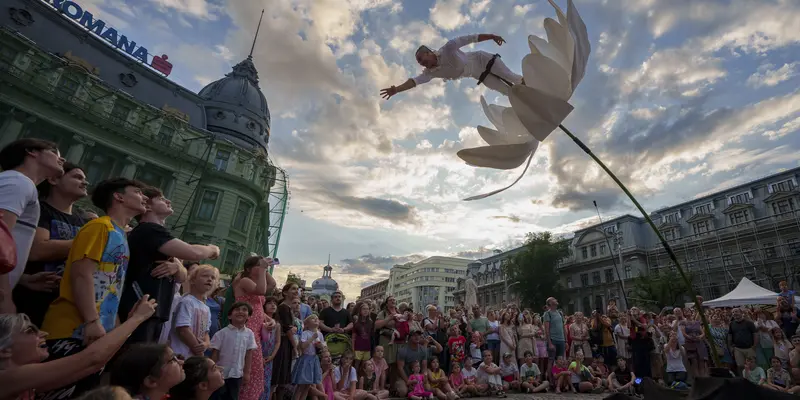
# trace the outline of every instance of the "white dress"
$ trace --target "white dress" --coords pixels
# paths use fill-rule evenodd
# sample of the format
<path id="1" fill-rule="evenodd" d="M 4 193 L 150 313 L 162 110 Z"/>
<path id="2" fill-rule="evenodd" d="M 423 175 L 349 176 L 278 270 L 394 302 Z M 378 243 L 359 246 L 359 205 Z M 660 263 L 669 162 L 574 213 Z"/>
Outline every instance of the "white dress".
<path id="1" fill-rule="evenodd" d="M 435 78 L 441 78 L 447 80 L 452 80 L 467 77 L 478 79 L 485 70 L 487 65 L 494 55 L 484 51 L 465 52 L 460 49 L 469 44 L 478 42 L 478 35 L 467 35 L 458 37 L 449 41 L 437 51 L 435 51 L 438 61 L 437 67 L 430 69 L 426 69 L 419 75 L 413 78 L 416 85 L 426 83 Z M 514 84 L 520 84 L 523 76 L 513 73 L 504 63 L 498 56 L 490 72 Z M 510 88 L 501 80 L 491 74 L 486 77 L 483 83 L 489 88 L 497 91 L 507 96 Z"/>

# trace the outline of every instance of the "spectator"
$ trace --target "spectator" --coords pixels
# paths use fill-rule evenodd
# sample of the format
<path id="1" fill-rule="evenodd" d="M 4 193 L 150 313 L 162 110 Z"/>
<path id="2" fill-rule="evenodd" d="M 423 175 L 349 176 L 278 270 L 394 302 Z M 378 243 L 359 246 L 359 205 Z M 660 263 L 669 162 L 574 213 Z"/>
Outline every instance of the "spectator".
<path id="1" fill-rule="evenodd" d="M 529 310 L 525 310 L 520 316 L 521 317 L 519 325 L 517 328 L 518 343 L 516 353 L 519 363 L 518 365 L 525 363 L 525 353 L 530 352 L 532 353 L 535 349 L 534 339 L 535 341 L 535 330 Z"/>
<path id="2" fill-rule="evenodd" d="M 759 339 L 759 345 L 755 348 L 756 352 L 757 364 L 763 368 L 769 368 L 770 364 L 770 360 L 774 354 L 774 347 L 772 335 L 773 328 L 779 328 L 778 324 L 773 319 L 769 312 L 765 310 L 758 310 L 757 319 L 754 323 L 758 331 Z"/>
<path id="3" fill-rule="evenodd" d="M 742 376 L 750 381 L 750 382 L 760 386 L 766 382 L 766 375 L 764 370 L 756 364 L 756 360 L 755 356 L 747 356 L 745 359 L 744 367 L 742 371 Z"/>
<path id="4" fill-rule="evenodd" d="M 23 138 L 10 143 L 0 151 L 0 216 L 11 232 L 16 246 L 17 254 L 17 265 L 10 273 L 0 276 L 0 313 L 15 313 L 12 298 L 12 290 L 19 280 L 24 271 L 39 221 L 40 208 L 36 186 L 47 179 L 60 177 L 64 173 L 63 168 L 64 160 L 60 155 L 56 144 L 48 141 L 31 138 Z"/>
<path id="5" fill-rule="evenodd" d="M 311 387 L 322 383 L 322 371 L 317 354 L 325 345 L 324 338 L 319 330 L 319 317 L 312 315 L 304 320 L 304 328 L 299 342 L 297 352 L 301 354 L 298 360 L 292 371 L 292 384 L 297 386 L 293 398 L 296 400 L 305 400 L 309 393 Z"/>
<path id="6" fill-rule="evenodd" d="M 564 317 L 558 309 L 558 302 L 555 298 L 551 297 L 545 300 L 548 308 L 543 317 L 545 332 L 545 338 L 548 344 L 549 360 L 551 362 L 559 357 L 564 357 L 566 349 L 566 339 L 564 325 Z"/>
<path id="7" fill-rule="evenodd" d="M 397 367 L 400 378 L 396 381 L 395 389 L 399 397 L 405 397 L 409 392 L 409 388 L 406 384 L 412 371 L 410 367 L 414 361 L 420 362 L 421 367 L 421 371 L 425 374 L 428 368 L 428 361 L 431 357 L 431 353 L 429 347 L 432 338 L 423 336 L 421 331 L 416 330 L 410 332 L 407 346 L 401 348 L 397 356 Z M 436 348 L 436 353 L 442 351 L 441 345 L 434 341 Z"/>
<path id="8" fill-rule="evenodd" d="M 184 361 L 183 367 L 185 378 L 182 382 L 170 389 L 169 396 L 169 400 L 208 400 L 217 390 L 222 388 L 225 383 L 222 372 L 223 368 L 215 364 L 214 361 L 206 357 L 194 356 Z"/>
<path id="9" fill-rule="evenodd" d="M 631 395 L 635 395 L 635 389 L 634 385 L 637 378 L 635 374 L 628 368 L 626 359 L 620 356 L 617 360 L 617 368 L 608 376 L 608 388 L 613 392 L 620 392 Z"/>
<path id="10" fill-rule="evenodd" d="M 122 387 L 134 398 L 154 399 L 164 399 L 171 388 L 184 381 L 183 361 L 170 347 L 163 344 L 141 343 L 132 346 L 117 359 L 112 368 L 109 381 L 111 385 L 116 385 Z"/>
<path id="11" fill-rule="evenodd" d="M 380 385 L 374 364 L 371 359 L 364 362 L 364 372 L 363 376 L 359 378 L 359 389 L 363 390 L 369 394 L 374 396 L 380 400 L 384 400 L 389 398 L 389 391 L 384 389 L 384 387 Z"/>
<path id="12" fill-rule="evenodd" d="M 353 354 L 347 350 L 342 356 L 340 366 L 334 368 L 334 378 L 336 391 L 346 399 L 357 400 L 376 400 L 376 397 L 363 390 L 357 388 L 358 377 L 355 369 L 353 366 Z"/>
<path id="13" fill-rule="evenodd" d="M 783 368 L 780 360 L 776 357 L 771 357 L 771 366 L 767 371 L 767 379 L 765 383 L 765 386 L 771 389 L 781 392 L 788 392 L 791 387 L 791 377 L 787 371 Z"/>
<path id="14" fill-rule="evenodd" d="M 377 315 L 375 322 L 375 330 L 379 333 L 378 343 L 384 350 L 384 357 L 389 367 L 387 381 L 394 389 L 394 383 L 400 375 L 396 365 L 398 346 L 394 343 L 391 331 L 393 330 L 396 319 L 399 313 L 396 304 L 396 299 L 392 296 L 388 296 L 385 300 L 381 307 L 381 311 Z"/>
<path id="15" fill-rule="evenodd" d="M 114 328 L 118 317 L 119 298 L 125 278 L 129 256 L 127 237 L 124 229 L 133 218 L 145 211 L 147 198 L 142 192 L 141 183 L 124 178 L 115 178 L 98 183 L 92 195 L 92 201 L 95 206 L 102 209 L 107 215 L 89 222 L 79 232 L 74 240 L 66 263 L 59 296 L 50 306 L 45 316 L 42 328 L 49 333 L 47 342 L 51 360 L 70 356 L 79 352 Z M 97 385 L 99 374 L 95 374 L 58 391 L 77 396 Z M 47 397 L 57 398 L 62 397 L 51 392 Z"/>
<path id="16" fill-rule="evenodd" d="M 281 335 L 280 326 L 275 321 L 278 302 L 275 297 L 270 296 L 265 298 L 264 313 L 265 311 L 265 321 L 261 330 L 261 349 L 264 362 L 264 386 L 263 397 L 270 398 L 275 388 L 271 384 L 274 360 L 280 347 Z"/>
<path id="17" fill-rule="evenodd" d="M 481 333 L 482 337 L 487 338 L 487 343 L 488 341 L 487 334 L 491 333 L 495 333 L 499 332 L 499 322 L 497 332 L 491 331 L 489 321 L 486 317 L 482 317 L 480 308 L 478 306 L 474 306 L 472 312 L 473 317 L 470 321 L 469 326 L 471 328 L 471 332 L 477 332 Z M 498 335 L 497 342 L 497 348 L 499 352 L 500 339 Z"/>
<path id="18" fill-rule="evenodd" d="M 185 359 L 193 356 L 201 356 L 210 346 L 209 328 L 210 324 L 210 310 L 205 303 L 205 298 L 213 289 L 217 285 L 219 271 L 211 265 L 200 265 L 192 269 L 188 278 L 189 288 L 189 293 L 181 298 L 176 308 L 170 341 L 171 345 L 175 352 Z"/>
<path id="19" fill-rule="evenodd" d="M 206 304 L 209 308 L 211 312 L 211 324 L 209 329 L 210 335 L 212 338 L 216 332 L 220 330 L 221 312 L 223 308 L 225 301 L 223 294 L 225 288 L 219 287 L 210 294 L 206 300 Z"/>
<path id="20" fill-rule="evenodd" d="M 130 339 L 128 343 L 149 342 L 156 342 L 161 334 L 163 324 L 169 319 L 174 295 L 174 283 L 180 283 L 187 279 L 187 271 L 179 260 L 191 260 L 214 259 L 219 256 L 219 248 L 214 245 L 192 245 L 174 237 L 165 226 L 166 220 L 173 212 L 170 202 L 158 188 L 145 186 L 142 190 L 147 199 L 146 212 L 136 217 L 138 224 L 128 235 L 131 256 L 126 275 L 125 284 L 120 302 L 120 314 L 123 322 L 128 311 L 141 294 L 148 294 L 158 302 L 158 308 L 152 319 L 141 326 Z"/>
<path id="21" fill-rule="evenodd" d="M 0 383 L 0 399 L 34 398 L 34 391 L 42 392 L 70 385 L 100 371 L 119 349 L 137 326 L 146 320 L 153 314 L 156 302 L 145 295 L 131 312 L 131 316 L 126 322 L 88 346 L 85 350 L 66 357 L 47 362 L 42 362 L 50 356 L 45 343 L 46 332 L 42 332 L 23 314 L 0 314 L 0 355 Z"/>
<path id="22" fill-rule="evenodd" d="M 483 360 L 478 369 L 478 380 L 479 384 L 486 385 L 490 394 L 492 394 L 502 398 L 507 397 L 503 389 L 502 372 L 501 368 L 494 363 L 491 352 L 487 350 L 483 352 Z"/>
<path id="23" fill-rule="evenodd" d="M 344 297 L 341 291 L 335 291 L 331 296 L 331 306 L 325 309 L 320 312 L 321 330 L 325 333 L 326 337 L 331 333 L 345 334 L 349 335 L 353 328 L 352 314 L 342 307 Z"/>
<path id="24" fill-rule="evenodd" d="M 101 386 L 84 394 L 77 400 L 132 400 L 132 398 L 125 389 L 118 386 Z"/>
<path id="25" fill-rule="evenodd" d="M 758 344 L 758 332 L 753 322 L 749 320 L 744 319 L 743 309 L 736 308 L 732 312 L 732 319 L 729 325 L 729 343 L 734 352 L 734 357 L 737 365 L 743 367 L 747 358 L 751 357 L 755 360 L 756 355 L 754 349 Z"/>
<path id="26" fill-rule="evenodd" d="M 534 360 L 533 352 L 527 351 L 524 355 L 524 362 L 520 367 L 520 375 L 522 383 L 521 386 L 523 392 L 530 393 L 536 393 L 546 391 L 549 387 L 549 382 L 546 380 L 543 381 L 543 376 L 537 364 L 533 362 Z"/>
<path id="27" fill-rule="evenodd" d="M 87 182 L 83 171 L 75 164 L 64 162 L 64 173 L 61 177 L 48 179 L 40 183 L 37 188 L 40 196 L 40 214 L 33 242 L 25 270 L 13 292 L 13 298 L 18 312 L 26 314 L 36 326 L 41 326 L 49 305 L 58 297 L 61 279 L 73 240 L 82 226 L 88 221 L 82 214 L 73 209 L 74 203 L 87 195 Z"/>
<path id="28" fill-rule="evenodd" d="M 210 347 L 212 351 L 211 359 L 223 368 L 224 387 L 217 398 L 234 400 L 238 399 L 241 386 L 249 382 L 251 376 L 253 353 L 258 350 L 254 333 L 245 325 L 254 312 L 249 303 L 237 302 L 229 309 L 229 317 L 231 324 L 217 332 L 211 341 Z"/>
<path id="29" fill-rule="evenodd" d="M 370 316 L 370 311 L 367 303 L 358 303 L 356 309 L 358 313 L 352 332 L 352 343 L 355 356 L 355 369 L 360 372 L 361 363 L 370 359 L 372 347 L 372 334 L 374 331 L 374 323 Z"/>
<path id="30" fill-rule="evenodd" d="M 291 363 L 297 346 L 296 337 L 298 331 L 297 327 L 293 325 L 293 318 L 290 304 L 298 294 L 298 285 L 291 282 L 287 282 L 282 289 L 283 301 L 278 305 L 276 322 L 280 328 L 281 336 L 278 350 L 273 361 L 271 383 L 277 399 L 282 399 L 287 385 L 291 384 Z"/>

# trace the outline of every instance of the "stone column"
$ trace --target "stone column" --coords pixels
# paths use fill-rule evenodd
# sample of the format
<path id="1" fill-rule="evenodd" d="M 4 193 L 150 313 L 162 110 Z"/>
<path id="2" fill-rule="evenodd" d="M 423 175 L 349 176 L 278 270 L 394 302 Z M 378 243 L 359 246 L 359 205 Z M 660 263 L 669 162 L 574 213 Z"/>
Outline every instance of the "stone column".
<path id="1" fill-rule="evenodd" d="M 24 124 L 16 114 L 17 113 L 12 112 L 5 121 L 4 120 L 0 126 L 0 148 L 2 148 L 19 138 L 23 128 Z"/>
<path id="2" fill-rule="evenodd" d="M 79 135 L 75 135 L 74 138 L 76 141 L 68 150 L 65 159 L 70 162 L 74 164 L 78 164 L 80 163 L 85 152 L 88 147 L 93 147 L 96 143 L 92 140 Z"/>
<path id="3" fill-rule="evenodd" d="M 126 157 L 127 162 L 122 171 L 121 174 L 122 177 L 130 179 L 134 179 L 136 174 L 137 167 L 144 165 L 145 162 L 131 156 Z"/>

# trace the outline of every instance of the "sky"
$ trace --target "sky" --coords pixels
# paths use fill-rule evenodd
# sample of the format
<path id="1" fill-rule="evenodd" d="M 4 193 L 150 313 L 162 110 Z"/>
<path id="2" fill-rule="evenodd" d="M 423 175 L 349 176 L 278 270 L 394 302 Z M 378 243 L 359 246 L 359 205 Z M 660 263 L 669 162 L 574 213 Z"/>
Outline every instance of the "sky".
<path id="1" fill-rule="evenodd" d="M 616 185 L 567 137 L 556 132 L 541 144 L 525 177 L 513 189 L 485 200 L 464 203 L 463 198 L 503 186 L 513 181 L 520 172 L 470 168 L 455 155 L 459 149 L 483 145 L 475 126 L 491 126 L 478 104 L 481 94 L 491 103 L 507 105 L 507 100 L 470 79 L 431 82 L 387 100 L 379 98 L 379 90 L 420 73 L 413 51 L 422 43 L 437 49 L 450 38 L 472 33 L 495 33 L 508 41 L 501 48 L 489 41 L 472 47 L 498 54 L 512 70 L 520 71 L 521 59 L 528 53 L 527 35 L 544 36 L 543 21 L 556 15 L 546 0 L 147 0 L 81 0 L 80 4 L 150 49 L 151 54 L 168 54 L 174 68 L 170 79 L 195 91 L 224 75 L 249 53 L 261 9 L 266 11 L 253 56 L 272 116 L 269 156 L 289 174 L 291 198 L 278 253 L 283 264 L 274 272 L 279 282 L 291 271 L 310 281 L 319 277 L 330 253 L 334 276 L 349 299 L 355 299 L 361 287 L 387 278 L 390 266 L 440 254 L 472 258 L 517 246 L 527 232 L 551 231 L 562 235 L 598 221 L 591 201 L 595 200 L 606 218 L 636 211 Z M 576 108 L 564 123 L 590 146 L 637 196 L 646 209 L 653 210 L 797 166 L 800 122 L 800 66 L 795 56 L 800 48 L 800 2 L 792 0 L 575 0 L 587 27 L 592 47 L 587 73 L 570 102 Z M 556 0 L 566 11 L 566 0 Z"/>

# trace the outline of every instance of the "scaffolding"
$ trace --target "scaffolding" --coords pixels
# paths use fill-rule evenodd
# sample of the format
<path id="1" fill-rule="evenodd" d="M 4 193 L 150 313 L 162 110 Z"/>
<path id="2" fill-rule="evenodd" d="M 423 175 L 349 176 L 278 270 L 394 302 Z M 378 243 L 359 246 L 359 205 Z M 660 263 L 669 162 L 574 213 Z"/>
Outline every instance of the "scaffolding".
<path id="1" fill-rule="evenodd" d="M 796 287 L 800 282 L 800 215 L 798 210 L 787 211 L 700 233 L 674 239 L 669 242 L 685 270 L 692 275 L 694 290 L 706 299 L 714 299 L 734 289 L 740 280 L 744 277 L 765 288 L 776 290 L 780 281 L 785 281 L 792 287 Z M 665 268 L 675 268 L 661 245 L 645 249 L 648 272 L 657 276 Z M 745 203 L 752 211 L 755 206 L 751 203 Z"/>

